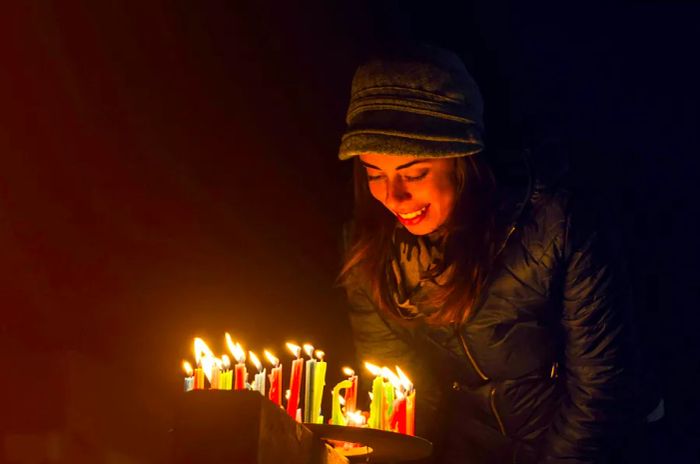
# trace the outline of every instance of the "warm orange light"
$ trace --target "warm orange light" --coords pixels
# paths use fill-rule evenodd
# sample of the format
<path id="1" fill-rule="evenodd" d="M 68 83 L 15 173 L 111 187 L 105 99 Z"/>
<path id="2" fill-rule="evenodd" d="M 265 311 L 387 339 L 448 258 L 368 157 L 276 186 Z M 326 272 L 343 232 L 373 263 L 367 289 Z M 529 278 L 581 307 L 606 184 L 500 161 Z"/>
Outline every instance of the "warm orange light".
<path id="1" fill-rule="evenodd" d="M 372 375 L 377 376 L 381 375 L 382 371 L 380 367 L 368 362 L 365 362 L 365 367 L 369 370 Z"/>
<path id="2" fill-rule="evenodd" d="M 279 364 L 279 359 L 266 350 L 264 350 L 264 353 L 269 362 L 274 366 L 272 367 L 277 367 Z"/>
<path id="3" fill-rule="evenodd" d="M 229 357 L 225 354 L 223 354 L 221 358 L 222 364 L 224 370 L 229 370 L 231 365 L 231 362 Z"/>
<path id="4" fill-rule="evenodd" d="M 290 342 L 286 343 L 287 348 L 291 351 L 294 356 L 298 358 L 300 356 L 301 352 L 301 347 Z"/>
<path id="5" fill-rule="evenodd" d="M 291 396 L 291 392 L 288 388 L 285 392 L 285 399 L 288 400 L 289 400 Z"/>
<path id="6" fill-rule="evenodd" d="M 341 406 L 344 406 L 346 403 L 345 398 L 341 395 L 338 396 L 338 401 Z"/>
<path id="7" fill-rule="evenodd" d="M 249 351 L 248 354 L 249 354 L 249 358 L 259 372 L 262 368 L 262 365 L 260 361 L 253 351 Z"/>
<path id="8" fill-rule="evenodd" d="M 349 367 L 343 367 L 342 370 L 343 373 L 348 376 L 351 377 L 355 375 L 355 373 L 353 369 Z"/>
<path id="9" fill-rule="evenodd" d="M 191 365 L 188 361 L 184 360 L 183 361 L 182 365 L 187 377 L 188 376 L 189 377 L 193 376 L 193 370 Z"/>
<path id="10" fill-rule="evenodd" d="M 325 356 L 325 352 L 321 350 L 316 350 L 314 354 L 315 354 L 319 361 L 323 361 L 323 359 Z"/>

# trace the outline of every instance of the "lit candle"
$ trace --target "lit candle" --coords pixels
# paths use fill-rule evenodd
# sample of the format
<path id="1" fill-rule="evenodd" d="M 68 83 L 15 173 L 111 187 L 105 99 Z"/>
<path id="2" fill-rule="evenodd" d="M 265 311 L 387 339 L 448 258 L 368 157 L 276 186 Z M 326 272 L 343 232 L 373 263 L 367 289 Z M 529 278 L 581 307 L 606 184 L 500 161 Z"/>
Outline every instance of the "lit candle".
<path id="1" fill-rule="evenodd" d="M 340 389 L 346 389 L 346 396 L 347 394 L 347 389 L 352 386 L 352 382 L 348 379 L 341 381 L 333 387 L 332 392 L 332 409 L 331 424 L 344 426 L 346 425 L 346 421 L 345 417 L 342 412 L 341 406 L 341 402 L 342 398 L 340 394 Z M 346 405 L 347 408 L 347 402 Z"/>
<path id="2" fill-rule="evenodd" d="M 210 380 L 210 389 L 220 389 L 220 379 L 221 375 L 222 361 L 218 358 L 213 358 L 213 362 Z"/>
<path id="3" fill-rule="evenodd" d="M 397 365 L 396 369 L 403 388 L 406 393 L 405 396 L 405 433 L 412 436 L 415 435 L 415 400 L 416 392 L 410 379 L 405 375 L 401 369 Z"/>
<path id="4" fill-rule="evenodd" d="M 236 364 L 234 370 L 234 389 L 239 390 L 246 389 L 247 377 L 247 371 L 245 365 L 245 352 L 239 343 L 234 343 L 229 334 L 226 332 L 225 336 L 228 347 L 233 356 L 236 361 Z"/>
<path id="5" fill-rule="evenodd" d="M 313 383 L 314 387 L 312 400 L 313 408 L 311 414 L 311 423 L 322 424 L 323 422 L 323 417 L 321 414 L 323 394 L 325 383 L 327 364 L 324 360 L 325 353 L 320 350 L 316 350 L 315 355 L 318 359 L 315 370 Z"/>
<path id="6" fill-rule="evenodd" d="M 382 369 L 366 361 L 365 366 L 375 377 L 372 384 L 370 411 L 370 417 L 368 423 L 369 427 L 383 430 L 384 428 L 385 409 L 384 398 L 384 381 L 381 375 Z"/>
<path id="7" fill-rule="evenodd" d="M 252 389 L 259 392 L 263 396 L 265 396 L 265 382 L 266 372 L 257 356 L 251 351 L 249 351 L 249 357 L 256 368 L 257 372 L 255 375 L 253 384 Z"/>
<path id="8" fill-rule="evenodd" d="M 395 390 L 400 387 L 400 379 L 395 373 L 386 367 L 382 367 L 382 375 L 384 378 L 384 421 L 385 429 L 390 431 L 390 419 L 393 413 L 395 398 Z"/>
<path id="9" fill-rule="evenodd" d="M 194 339 L 194 348 L 196 363 L 194 389 L 205 389 L 205 377 L 208 379 L 211 386 L 211 379 L 214 362 L 214 357 L 213 353 L 202 339 L 198 337 Z"/>
<path id="10" fill-rule="evenodd" d="M 351 386 L 345 390 L 345 409 L 347 413 L 352 412 L 356 409 L 357 395 L 357 386 L 358 378 L 355 374 L 354 370 L 349 367 L 343 367 L 343 373 L 348 376 L 348 380 L 351 382 Z"/>
<path id="11" fill-rule="evenodd" d="M 298 346 L 291 343 L 287 343 L 288 349 L 295 355 L 296 359 L 292 362 L 290 380 L 290 395 L 287 404 L 287 413 L 293 418 L 297 419 L 299 414 L 297 412 L 303 372 L 304 360 L 300 357 L 301 353 L 301 347 Z"/>
<path id="12" fill-rule="evenodd" d="M 225 390 L 231 390 L 233 385 L 232 378 L 232 371 L 230 370 L 231 364 L 230 358 L 224 353 L 221 358 L 222 362 L 222 369 L 223 371 L 221 375 L 220 386 L 219 388 Z"/>
<path id="13" fill-rule="evenodd" d="M 312 417 L 315 380 L 314 380 L 317 363 L 313 356 L 314 348 L 311 344 L 304 344 L 303 347 L 309 359 L 306 363 L 306 372 L 305 381 L 303 417 L 303 421 L 307 423 L 312 423 Z"/>
<path id="14" fill-rule="evenodd" d="M 270 382 L 269 399 L 278 406 L 282 406 L 282 367 L 279 363 L 279 359 L 272 355 L 269 351 L 265 350 L 265 356 L 273 366 L 269 378 Z"/>
<path id="15" fill-rule="evenodd" d="M 186 375 L 184 381 L 184 391 L 186 392 L 190 391 L 194 389 L 194 373 L 192 367 L 188 361 L 183 361 L 182 365 Z"/>

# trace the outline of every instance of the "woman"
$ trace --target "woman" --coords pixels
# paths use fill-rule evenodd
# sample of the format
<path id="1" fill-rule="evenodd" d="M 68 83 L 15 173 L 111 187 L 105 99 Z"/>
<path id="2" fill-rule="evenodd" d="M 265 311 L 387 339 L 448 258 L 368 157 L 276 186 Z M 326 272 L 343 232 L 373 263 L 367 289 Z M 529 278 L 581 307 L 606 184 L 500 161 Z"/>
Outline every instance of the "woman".
<path id="1" fill-rule="evenodd" d="M 359 358 L 390 366 L 397 365 L 412 375 L 418 394 L 417 433 L 435 441 L 435 461 L 476 463 L 547 462 L 585 463 L 604 462 L 607 450 L 628 419 L 629 379 L 625 289 L 606 243 L 596 229 L 595 219 L 579 209 L 569 195 L 546 187 L 532 177 L 521 185 L 498 185 L 483 155 L 482 103 L 478 88 L 458 58 L 448 51 L 419 45 L 372 60 L 360 66 L 355 74 L 339 158 L 354 161 L 356 215 L 349 237 L 341 279 L 349 297 L 351 320 Z"/>

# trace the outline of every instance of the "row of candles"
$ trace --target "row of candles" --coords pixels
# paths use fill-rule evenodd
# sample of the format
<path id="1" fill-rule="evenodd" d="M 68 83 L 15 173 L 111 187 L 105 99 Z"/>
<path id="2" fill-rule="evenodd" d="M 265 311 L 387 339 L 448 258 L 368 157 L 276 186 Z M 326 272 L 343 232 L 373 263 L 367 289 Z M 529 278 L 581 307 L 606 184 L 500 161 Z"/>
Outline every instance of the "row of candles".
<path id="1" fill-rule="evenodd" d="M 396 371 L 366 362 L 365 366 L 374 377 L 370 394 L 371 401 L 369 415 L 357 409 L 358 377 L 350 367 L 342 368 L 346 378 L 332 388 L 332 415 L 328 423 L 335 425 L 363 426 L 413 435 L 415 431 L 415 390 L 410 380 L 397 365 Z M 194 338 L 195 369 L 186 361 L 182 361 L 186 376 L 184 382 L 185 391 L 210 389 L 229 390 L 253 390 L 268 398 L 280 407 L 284 407 L 282 402 L 283 378 L 281 360 L 265 349 L 264 354 L 272 368 L 269 376 L 255 352 L 249 351 L 247 357 L 245 350 L 226 333 L 225 338 L 227 347 L 236 362 L 233 366 L 227 353 L 218 358 L 201 338 Z M 303 348 L 293 343 L 287 343 L 287 347 L 294 356 L 291 366 L 289 387 L 285 396 L 287 413 L 299 422 L 324 423 L 321 409 L 327 368 L 324 351 L 316 350 L 311 344 L 304 344 Z M 253 382 L 249 383 L 246 360 L 250 361 L 256 369 Z M 304 382 L 304 408 L 299 407 L 302 389 L 302 378 Z M 306 353 L 308 359 L 302 358 L 302 351 Z"/>

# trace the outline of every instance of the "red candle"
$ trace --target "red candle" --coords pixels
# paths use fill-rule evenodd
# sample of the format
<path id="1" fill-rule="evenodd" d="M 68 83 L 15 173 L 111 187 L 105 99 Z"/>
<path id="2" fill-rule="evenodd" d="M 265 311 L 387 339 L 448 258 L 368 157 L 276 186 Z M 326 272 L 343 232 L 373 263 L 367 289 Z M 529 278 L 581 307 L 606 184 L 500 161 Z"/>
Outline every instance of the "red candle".
<path id="1" fill-rule="evenodd" d="M 225 333 L 226 342 L 230 351 L 237 363 L 235 366 L 234 377 L 234 390 L 241 390 L 246 388 L 247 376 L 247 371 L 245 365 L 245 351 L 239 343 L 234 343 L 232 339 L 228 333 Z"/>
<path id="2" fill-rule="evenodd" d="M 265 355 L 272 365 L 273 367 L 269 376 L 270 384 L 270 389 L 268 394 L 268 398 L 277 405 L 282 406 L 282 367 L 279 363 L 279 359 L 266 350 L 264 351 Z"/>
<path id="3" fill-rule="evenodd" d="M 358 378 L 352 369 L 348 367 L 344 367 L 343 370 L 344 373 L 349 376 L 348 379 L 351 383 L 351 386 L 346 389 L 344 397 L 345 403 L 345 407 L 346 413 L 354 412 L 356 408 L 357 398 L 357 386 Z"/>
<path id="4" fill-rule="evenodd" d="M 291 417 L 296 419 L 300 393 L 304 364 L 304 360 L 300 358 L 301 352 L 301 347 L 287 342 L 287 346 L 297 358 L 292 363 L 290 381 L 290 396 L 287 405 L 287 412 Z"/>
<path id="5" fill-rule="evenodd" d="M 242 390 L 246 388 L 246 383 L 247 371 L 244 363 L 237 363 L 235 366 L 235 377 L 234 390 Z"/>
<path id="6" fill-rule="evenodd" d="M 404 396 L 394 401 L 392 415 L 390 419 L 390 430 L 405 434 L 407 429 L 407 418 L 406 414 L 407 410 L 407 406 L 406 397 Z"/>

